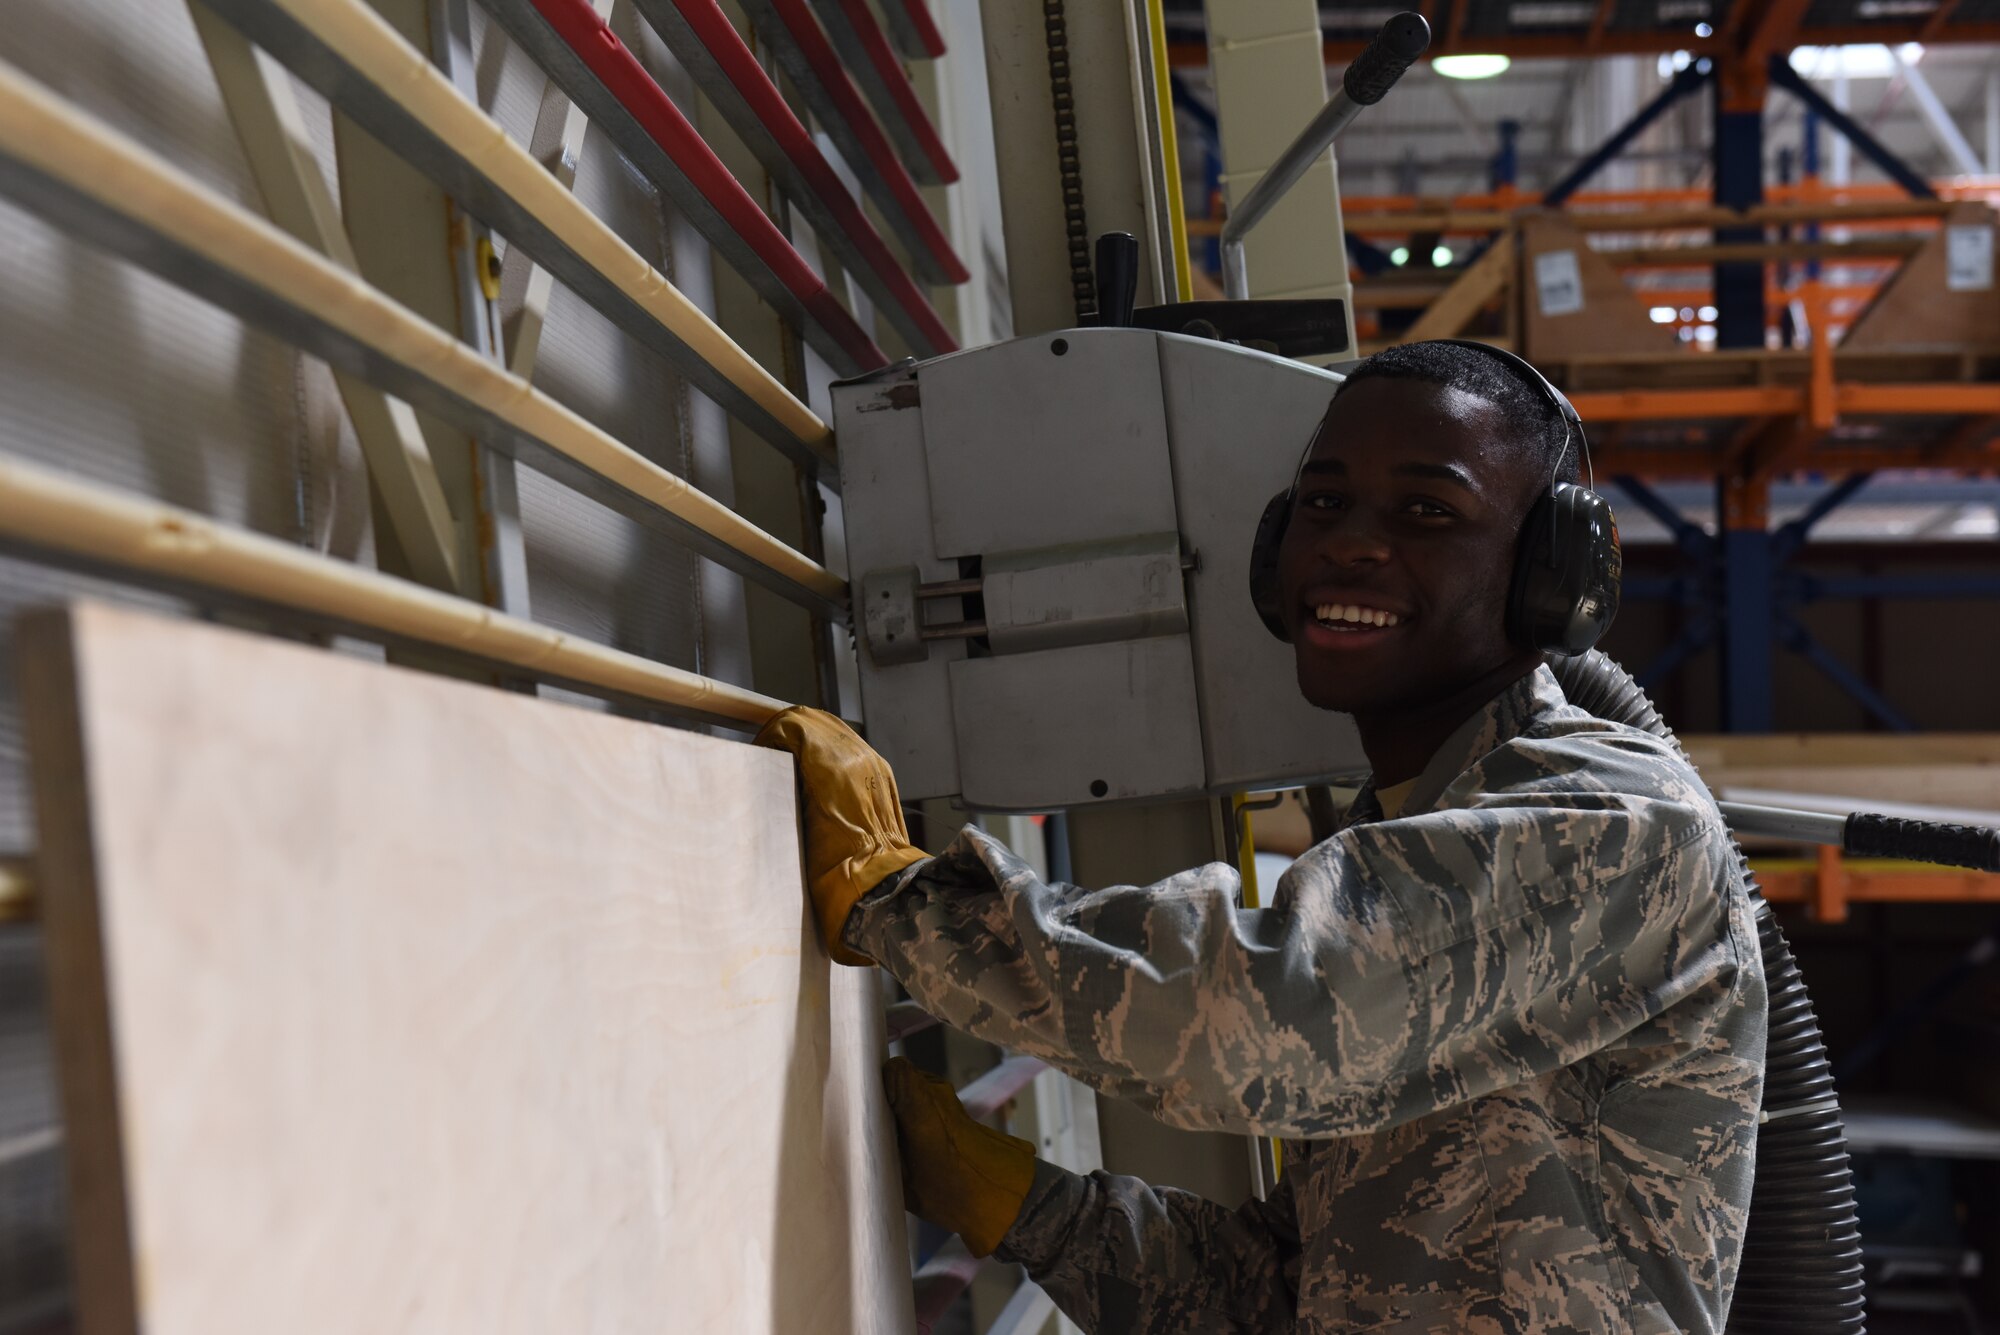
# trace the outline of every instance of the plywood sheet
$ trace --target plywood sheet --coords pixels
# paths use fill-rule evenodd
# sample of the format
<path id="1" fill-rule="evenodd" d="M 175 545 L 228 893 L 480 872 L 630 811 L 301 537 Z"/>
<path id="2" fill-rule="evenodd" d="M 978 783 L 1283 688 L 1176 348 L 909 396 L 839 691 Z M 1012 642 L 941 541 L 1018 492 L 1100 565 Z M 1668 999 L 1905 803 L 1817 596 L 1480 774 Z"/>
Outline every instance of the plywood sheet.
<path id="1" fill-rule="evenodd" d="M 271 1332 L 910 1332 L 913 1318 L 892 1137 L 876 1074 L 884 1043 L 874 977 L 828 964 L 802 907 L 790 760 L 784 756 L 206 627 L 85 605 L 23 626 L 23 689 L 30 725 L 60 1082 L 69 1131 L 80 1328 L 91 1335 L 267 1335 Z"/>

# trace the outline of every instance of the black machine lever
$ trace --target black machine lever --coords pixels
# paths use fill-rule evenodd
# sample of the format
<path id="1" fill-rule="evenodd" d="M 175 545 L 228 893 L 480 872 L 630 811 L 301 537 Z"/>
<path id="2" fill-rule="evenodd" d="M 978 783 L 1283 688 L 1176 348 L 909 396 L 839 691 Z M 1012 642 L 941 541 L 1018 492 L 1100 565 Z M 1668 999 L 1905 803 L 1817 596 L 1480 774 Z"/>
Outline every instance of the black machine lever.
<path id="1" fill-rule="evenodd" d="M 1768 807 L 1724 801 L 1718 804 L 1730 827 L 1740 835 L 1748 834 L 1835 847 L 1852 856 L 1893 858 L 2000 873 L 2000 828 L 1901 818 L 1861 811 L 1845 814 Z"/>
<path id="2" fill-rule="evenodd" d="M 1220 237 L 1225 293 L 1232 300 L 1248 299 L 1248 280 L 1243 251 L 1244 240 L 1285 193 L 1318 161 L 1341 132 L 1365 107 L 1379 101 L 1428 46 L 1430 33 L 1427 21 L 1415 12 L 1393 15 L 1345 73 L 1341 87 L 1265 171 L 1254 187 L 1231 207 Z"/>
<path id="3" fill-rule="evenodd" d="M 1989 872 L 2000 872 L 2000 829 L 1932 821 L 1906 819 L 1856 811 L 1844 821 L 1842 848 L 1848 854 L 1865 857 L 1887 857 L 1969 868 Z"/>
<path id="4" fill-rule="evenodd" d="M 1405 12 L 1394 15 L 1387 21 L 1345 71 L 1341 86 L 1354 103 L 1365 106 L 1379 102 L 1428 47 L 1430 35 L 1428 23 L 1417 13 Z"/>
<path id="5" fill-rule="evenodd" d="M 1429 46 L 1429 23 L 1418 13 L 1406 12 L 1392 16 L 1345 71 L 1341 85 L 1322 109 L 1267 169 L 1255 187 L 1232 207 L 1221 236 L 1224 279 L 1229 300 L 1177 303 L 1146 308 L 1128 318 L 1142 327 L 1219 339 L 1295 358 L 1350 354 L 1345 303 L 1337 298 L 1249 302 L 1242 240 L 1289 189 L 1323 157 L 1329 145 L 1363 108 L 1378 103 Z M 1105 266 L 1100 248 L 1100 285 Z"/>
<path id="6" fill-rule="evenodd" d="M 1095 248 L 1095 272 L 1098 301 L 1098 323 L 1104 327 L 1128 327 L 1132 324 L 1139 277 L 1139 246 L 1135 236 L 1127 232 L 1109 232 L 1098 237 Z"/>

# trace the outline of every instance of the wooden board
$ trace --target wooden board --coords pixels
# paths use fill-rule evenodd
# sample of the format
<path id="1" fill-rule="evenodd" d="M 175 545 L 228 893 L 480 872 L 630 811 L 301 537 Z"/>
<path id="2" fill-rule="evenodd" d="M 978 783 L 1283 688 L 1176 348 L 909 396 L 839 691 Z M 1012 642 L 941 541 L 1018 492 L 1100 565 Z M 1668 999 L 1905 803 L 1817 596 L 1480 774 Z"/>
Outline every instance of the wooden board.
<path id="1" fill-rule="evenodd" d="M 1985 733 L 1904 735 L 1860 734 L 1683 735 L 1681 743 L 1709 786 L 1721 790 L 1761 790 L 1854 798 L 1869 802 L 1911 804 L 1984 811 L 2000 811 L 2000 735 Z"/>
<path id="2" fill-rule="evenodd" d="M 1430 305 L 1401 338 L 1404 343 L 1459 336 L 1477 315 L 1505 290 L 1516 270 L 1514 234 L 1510 231 L 1497 235 L 1485 253 L 1467 269 L 1445 293 Z"/>
<path id="3" fill-rule="evenodd" d="M 1982 203 L 1963 201 L 1953 204 L 1939 228 L 1916 255 L 1906 261 L 1855 320 L 1839 345 L 1846 351 L 1917 348 L 1953 351 L 1990 351 L 2000 344 L 2000 284 L 1992 277 L 1991 238 L 1996 219 L 1994 209 Z M 1953 290 L 1948 278 L 1948 243 L 1953 228 L 1987 228 L 1989 251 L 1987 285 L 1977 290 Z"/>
<path id="4" fill-rule="evenodd" d="M 1521 260 L 1516 288 L 1523 313 L 1523 355 L 1536 364 L 1562 361 L 1575 356 L 1665 353 L 1676 350 L 1673 335 L 1666 327 L 1653 324 L 1633 291 L 1602 254 L 1591 248 L 1583 235 L 1564 218 L 1547 214 L 1525 215 L 1521 230 Z M 1538 279 L 1538 267 L 1546 258 L 1565 253 L 1573 256 L 1575 282 L 1570 301 L 1551 305 L 1548 285 Z"/>
<path id="5" fill-rule="evenodd" d="M 22 684 L 42 834 L 39 864 L 74 1218 L 79 1328 L 88 1335 L 354 1335 L 358 1332 L 910 1332 L 913 1319 L 893 1139 L 877 1076 L 884 1041 L 876 976 L 829 965 L 803 909 L 790 760 L 778 754 L 203 626 L 86 605 L 23 622 Z"/>
<path id="6" fill-rule="evenodd" d="M 1902 734 L 1872 733 L 1680 734 L 1682 747 L 1697 764 L 1749 768 L 1791 768 L 1989 766 L 2000 772 L 2000 733 L 1971 732 Z"/>

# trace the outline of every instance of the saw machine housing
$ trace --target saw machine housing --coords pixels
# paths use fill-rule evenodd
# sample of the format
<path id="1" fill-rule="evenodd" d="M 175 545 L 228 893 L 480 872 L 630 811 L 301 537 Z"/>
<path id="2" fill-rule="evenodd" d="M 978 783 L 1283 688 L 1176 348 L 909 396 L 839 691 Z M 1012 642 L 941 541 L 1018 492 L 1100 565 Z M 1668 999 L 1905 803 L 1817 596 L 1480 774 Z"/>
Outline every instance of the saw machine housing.
<path id="1" fill-rule="evenodd" d="M 862 695 L 870 742 L 892 763 L 905 798 L 954 798 L 973 809 L 1030 811 L 1287 786 L 1359 774 L 1366 766 L 1347 717 L 1310 707 L 1295 691 L 1292 652 L 1264 629 L 1246 591 L 1251 544 L 1264 504 L 1286 484 L 1342 377 L 1306 364 L 1212 340 L 1132 328 L 1084 328 L 1041 334 L 891 368 L 833 386 Z"/>

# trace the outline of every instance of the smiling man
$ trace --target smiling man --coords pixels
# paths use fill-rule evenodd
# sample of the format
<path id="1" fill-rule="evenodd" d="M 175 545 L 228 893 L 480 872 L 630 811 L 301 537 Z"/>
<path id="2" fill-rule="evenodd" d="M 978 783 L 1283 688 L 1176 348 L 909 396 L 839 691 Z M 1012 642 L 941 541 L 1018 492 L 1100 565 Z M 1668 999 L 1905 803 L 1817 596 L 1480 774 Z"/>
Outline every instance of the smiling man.
<path id="1" fill-rule="evenodd" d="M 1298 859 L 1263 910 L 1242 910 L 1235 871 L 1211 864 L 1148 887 L 1053 886 L 976 828 L 934 859 L 909 845 L 888 767 L 834 718 L 798 709 L 778 716 L 759 740 L 793 750 L 802 765 L 809 881 L 822 930 L 842 962 L 883 965 L 947 1024 L 1038 1057 L 1175 1125 L 1285 1137 L 1285 1173 L 1271 1197 L 1234 1210 L 1124 1176 L 1067 1173 L 964 1115 L 947 1087 L 895 1062 L 888 1073 L 911 1208 L 1027 1270 L 1080 1326 L 1095 1332 L 1473 1332 L 1479 1335 L 1719 1332 L 1725 1323 L 1750 1195 L 1766 1021 L 1764 986 L 1747 895 L 1726 832 L 1703 784 L 1670 743 L 1569 707 L 1521 613 L 1523 527 L 1581 448 L 1556 393 L 1513 359 L 1464 344 L 1424 343 L 1379 353 L 1339 387 L 1289 494 L 1269 622 L 1294 645 L 1298 689 L 1316 706 L 1352 713 L 1374 772 L 1339 832 Z"/>

